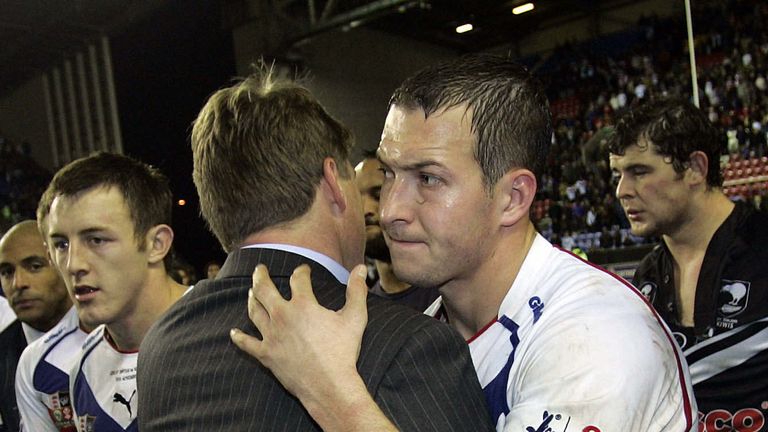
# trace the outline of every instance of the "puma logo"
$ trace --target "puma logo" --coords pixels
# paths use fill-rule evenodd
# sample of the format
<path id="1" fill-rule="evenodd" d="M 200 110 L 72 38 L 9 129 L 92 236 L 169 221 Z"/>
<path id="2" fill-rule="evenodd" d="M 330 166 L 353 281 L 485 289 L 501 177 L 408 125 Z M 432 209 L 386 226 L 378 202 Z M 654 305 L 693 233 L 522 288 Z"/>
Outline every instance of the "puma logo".
<path id="1" fill-rule="evenodd" d="M 132 414 L 132 410 L 130 404 L 131 400 L 132 400 L 136 393 L 136 389 L 134 389 L 133 392 L 128 400 L 125 399 L 124 396 L 119 393 L 115 393 L 113 397 L 113 402 L 117 402 L 122 404 L 125 405 L 129 413 L 129 417 L 133 418 Z"/>

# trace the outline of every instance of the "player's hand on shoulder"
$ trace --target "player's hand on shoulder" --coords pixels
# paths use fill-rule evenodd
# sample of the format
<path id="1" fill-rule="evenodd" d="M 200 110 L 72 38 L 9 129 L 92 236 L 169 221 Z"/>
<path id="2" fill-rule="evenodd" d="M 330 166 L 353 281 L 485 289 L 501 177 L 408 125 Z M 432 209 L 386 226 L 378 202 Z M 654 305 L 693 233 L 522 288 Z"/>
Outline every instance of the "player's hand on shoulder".
<path id="1" fill-rule="evenodd" d="M 319 399 L 332 397 L 331 392 L 338 391 L 344 384 L 339 377 L 355 376 L 354 384 L 360 380 L 355 366 L 360 352 L 362 338 L 367 322 L 367 287 L 365 283 L 365 267 L 361 265 L 355 268 L 350 276 L 345 307 L 337 311 L 329 310 L 318 303 L 312 289 L 309 266 L 303 265 L 294 270 L 290 280 L 291 300 L 284 300 L 270 278 L 266 266 L 258 265 L 253 274 L 253 285 L 248 298 L 248 312 L 250 318 L 261 334 L 261 340 L 236 329 L 231 332 L 232 341 L 242 350 L 254 357 L 271 370 L 285 388 L 306 404 L 315 402 Z"/>

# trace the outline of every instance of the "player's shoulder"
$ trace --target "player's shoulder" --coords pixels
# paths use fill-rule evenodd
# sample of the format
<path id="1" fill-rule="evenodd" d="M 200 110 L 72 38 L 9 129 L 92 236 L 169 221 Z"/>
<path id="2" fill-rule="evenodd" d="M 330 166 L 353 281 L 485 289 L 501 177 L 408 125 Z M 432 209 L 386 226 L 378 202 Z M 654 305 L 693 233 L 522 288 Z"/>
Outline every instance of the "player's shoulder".
<path id="1" fill-rule="evenodd" d="M 105 325 L 103 324 L 97 327 L 88 334 L 82 344 L 82 348 L 79 352 L 77 356 L 77 364 L 81 365 L 83 361 L 89 357 L 96 347 L 100 345 L 104 338 Z"/>
<path id="2" fill-rule="evenodd" d="M 73 320 L 68 313 L 58 324 L 39 338 L 27 346 L 22 355 L 20 362 L 24 361 L 25 363 L 36 362 L 43 358 L 46 354 L 61 344 L 66 343 L 80 343 L 83 341 L 75 337 L 79 331 L 79 322 L 75 313 Z"/>

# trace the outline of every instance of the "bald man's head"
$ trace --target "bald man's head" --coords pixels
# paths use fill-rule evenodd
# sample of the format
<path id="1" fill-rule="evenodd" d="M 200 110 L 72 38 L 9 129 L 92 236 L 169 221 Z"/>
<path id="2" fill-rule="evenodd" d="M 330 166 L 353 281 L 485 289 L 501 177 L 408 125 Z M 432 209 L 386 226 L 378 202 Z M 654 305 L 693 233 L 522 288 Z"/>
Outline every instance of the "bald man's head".
<path id="1" fill-rule="evenodd" d="M 64 283 L 59 274 L 49 261 L 44 242 L 35 221 L 29 220 L 14 225 L 0 240 L 0 285 L 12 308 L 21 321 L 40 331 L 47 331 L 57 324 L 72 305 Z"/>

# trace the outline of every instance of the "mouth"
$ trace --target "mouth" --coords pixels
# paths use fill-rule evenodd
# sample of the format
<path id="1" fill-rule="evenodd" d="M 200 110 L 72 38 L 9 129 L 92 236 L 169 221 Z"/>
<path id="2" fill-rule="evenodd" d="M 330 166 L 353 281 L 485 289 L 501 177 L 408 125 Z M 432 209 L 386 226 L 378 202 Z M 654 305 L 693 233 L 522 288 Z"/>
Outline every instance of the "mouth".
<path id="1" fill-rule="evenodd" d="M 12 303 L 12 308 L 16 310 L 23 310 L 27 309 L 32 308 L 37 301 L 36 299 L 30 299 L 24 298 L 22 299 L 14 299 Z"/>
<path id="2" fill-rule="evenodd" d="M 412 239 L 399 238 L 395 238 L 389 237 L 389 244 L 390 248 L 393 247 L 412 247 L 418 245 L 424 244 L 425 242 Z"/>
<path id="3" fill-rule="evenodd" d="M 77 301 L 81 302 L 85 302 L 93 299 L 99 290 L 99 289 L 91 286 L 83 285 L 79 285 L 74 288 L 74 296 Z"/>
<path id="4" fill-rule="evenodd" d="M 639 219 L 642 212 L 638 210 L 630 209 L 631 210 L 626 210 L 626 214 L 628 219 L 631 221 L 635 221 Z"/>

